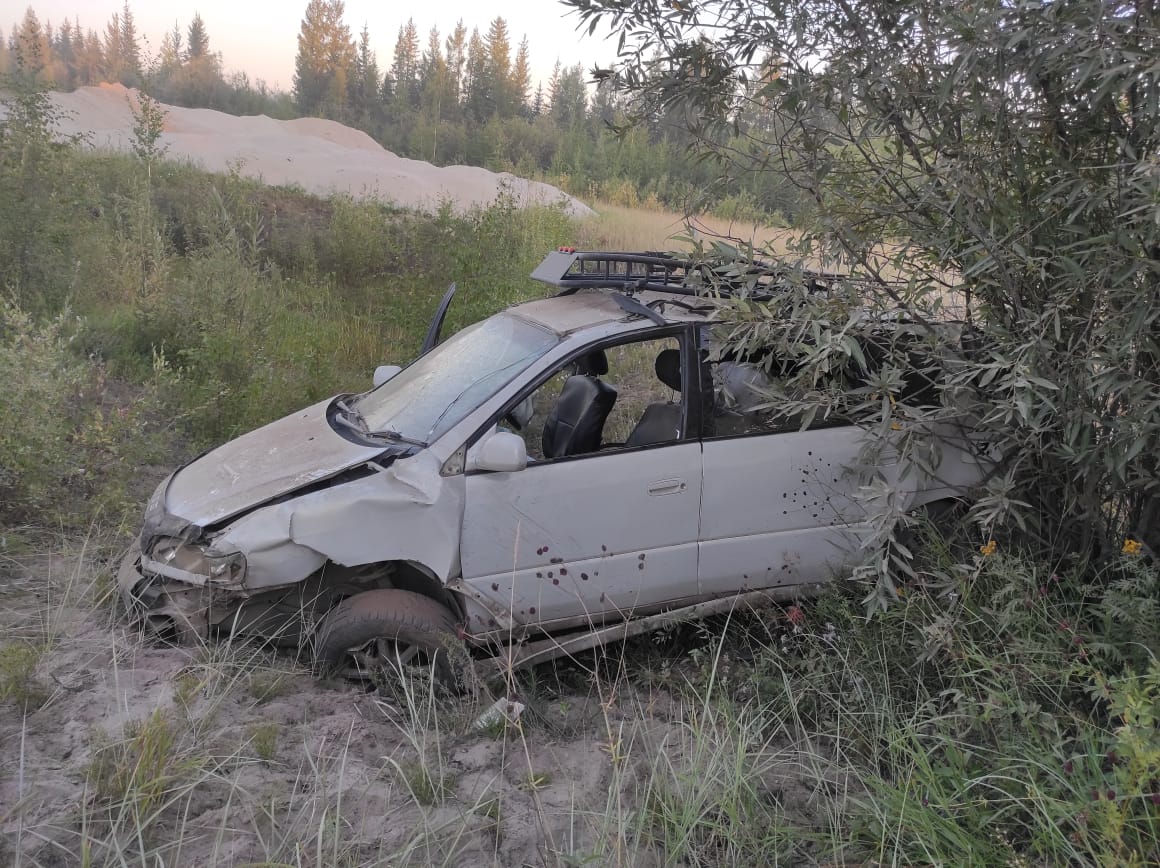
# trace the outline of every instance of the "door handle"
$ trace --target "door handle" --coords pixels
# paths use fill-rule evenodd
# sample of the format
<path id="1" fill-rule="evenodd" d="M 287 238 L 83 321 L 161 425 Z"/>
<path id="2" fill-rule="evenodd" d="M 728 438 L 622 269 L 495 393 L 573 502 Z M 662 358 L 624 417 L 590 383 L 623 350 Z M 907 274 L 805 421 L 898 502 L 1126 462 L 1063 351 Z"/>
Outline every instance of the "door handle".
<path id="1" fill-rule="evenodd" d="M 686 490 L 687 484 L 683 479 L 675 478 L 656 481 L 650 484 L 647 489 L 648 494 L 652 496 L 658 496 L 676 493 Z"/>

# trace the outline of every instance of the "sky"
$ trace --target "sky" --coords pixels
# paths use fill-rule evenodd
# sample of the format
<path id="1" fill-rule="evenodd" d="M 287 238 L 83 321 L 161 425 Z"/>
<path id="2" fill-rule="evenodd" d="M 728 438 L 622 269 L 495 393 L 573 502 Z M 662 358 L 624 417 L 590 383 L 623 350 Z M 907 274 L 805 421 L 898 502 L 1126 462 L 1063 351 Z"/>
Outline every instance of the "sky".
<path id="1" fill-rule="evenodd" d="M 461 18 L 469 32 L 477 26 L 482 36 L 497 14 L 507 21 L 513 52 L 524 35 L 528 36 L 533 75 L 532 90 L 540 80 L 546 85 L 557 57 L 564 67 L 581 63 L 587 71 L 597 64 L 608 65 L 615 53 L 615 41 L 604 28 L 591 37 L 577 29 L 578 20 L 569 8 L 551 0 L 438 0 L 417 6 L 381 0 L 345 0 L 345 21 L 356 39 L 365 22 L 382 72 L 389 68 L 399 27 L 413 17 L 423 47 L 433 25 L 444 39 Z M 195 12 L 199 12 L 206 25 L 212 50 L 221 54 L 225 71 L 246 71 L 252 80 L 262 78 L 272 87 L 291 90 L 298 31 L 308 0 L 138 0 L 129 3 L 140 34 L 147 40 L 149 53 L 156 55 L 164 34 L 177 23 L 184 34 Z M 30 5 L 42 23 L 78 18 L 82 27 L 102 33 L 112 14 L 121 10 L 124 0 L 0 0 L 0 26 L 6 38 Z"/>

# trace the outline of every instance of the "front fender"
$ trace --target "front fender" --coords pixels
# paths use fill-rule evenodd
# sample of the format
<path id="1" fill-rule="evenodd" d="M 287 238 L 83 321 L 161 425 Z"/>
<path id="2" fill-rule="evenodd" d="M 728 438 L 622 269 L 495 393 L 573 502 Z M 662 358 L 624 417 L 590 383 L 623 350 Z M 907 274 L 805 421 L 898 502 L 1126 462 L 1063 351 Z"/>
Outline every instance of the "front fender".
<path id="1" fill-rule="evenodd" d="M 212 541 L 218 551 L 240 550 L 247 558 L 246 589 L 257 590 L 302 581 L 328 561 L 350 567 L 389 561 L 411 561 L 425 565 L 443 583 L 460 572 L 459 543 L 464 494 L 463 476 L 442 477 L 438 460 L 427 451 L 396 461 L 372 474 L 258 510 L 234 523 Z"/>

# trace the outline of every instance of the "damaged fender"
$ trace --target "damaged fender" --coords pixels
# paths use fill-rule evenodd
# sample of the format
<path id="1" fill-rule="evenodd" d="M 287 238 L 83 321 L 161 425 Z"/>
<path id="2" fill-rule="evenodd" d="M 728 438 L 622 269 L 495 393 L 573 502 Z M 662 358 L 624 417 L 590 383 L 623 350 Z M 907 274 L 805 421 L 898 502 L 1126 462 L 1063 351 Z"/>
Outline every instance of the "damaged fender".
<path id="1" fill-rule="evenodd" d="M 213 542 L 216 549 L 242 551 L 247 559 L 246 589 L 257 590 L 297 582 L 319 569 L 328 560 L 345 567 L 390 561 L 413 561 L 424 565 L 443 581 L 459 572 L 458 538 L 463 506 L 463 477 L 441 477 L 439 461 L 428 452 L 421 452 L 362 478 L 258 510 L 234 523 Z"/>

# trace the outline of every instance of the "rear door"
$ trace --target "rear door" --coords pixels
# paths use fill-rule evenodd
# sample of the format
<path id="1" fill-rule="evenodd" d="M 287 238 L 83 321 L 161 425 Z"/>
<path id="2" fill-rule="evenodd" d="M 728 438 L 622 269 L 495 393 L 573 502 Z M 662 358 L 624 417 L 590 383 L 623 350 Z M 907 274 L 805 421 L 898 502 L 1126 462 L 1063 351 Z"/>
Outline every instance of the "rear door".
<path id="1" fill-rule="evenodd" d="M 710 594 L 827 580 L 854 563 L 859 529 L 865 518 L 865 511 L 855 500 L 861 433 L 855 425 L 817 426 L 801 432 L 799 421 L 775 417 L 768 409 L 773 380 L 754 366 L 726 362 L 706 364 L 706 378 L 714 392 L 706 401 L 703 453 L 704 476 L 700 530 L 699 575 L 703 591 Z"/>

